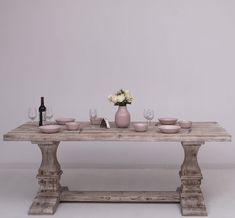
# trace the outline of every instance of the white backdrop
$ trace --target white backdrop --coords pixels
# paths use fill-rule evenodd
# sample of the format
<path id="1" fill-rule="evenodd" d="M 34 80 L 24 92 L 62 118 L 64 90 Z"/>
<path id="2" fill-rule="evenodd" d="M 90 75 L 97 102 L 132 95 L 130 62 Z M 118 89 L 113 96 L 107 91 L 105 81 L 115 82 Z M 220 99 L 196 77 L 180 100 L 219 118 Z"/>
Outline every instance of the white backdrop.
<path id="1" fill-rule="evenodd" d="M 117 108 L 108 102 L 107 96 L 120 88 L 130 89 L 135 98 L 133 104 L 128 107 L 133 120 L 143 120 L 143 108 L 154 108 L 156 117 L 170 116 L 197 121 L 217 121 L 234 136 L 235 89 L 234 82 L 235 66 L 234 62 L 235 52 L 235 1 L 213 0 L 160 0 L 49 0 L 0 0 L 0 123 L 0 131 L 1 135 L 14 128 L 27 120 L 27 108 L 32 105 L 39 107 L 40 96 L 45 96 L 45 104 L 54 108 L 55 117 L 65 116 L 74 117 L 78 120 L 87 120 L 89 108 L 94 107 L 98 109 L 99 115 L 112 119 Z M 182 162 L 183 151 L 177 143 L 62 143 L 58 154 L 62 165 L 88 167 L 154 167 L 158 165 L 177 165 Z M 0 147 L 0 166 L 37 166 L 40 161 L 40 154 L 37 147 L 27 142 L 4 142 L 1 136 Z M 232 143 L 207 143 L 200 151 L 199 157 L 202 164 L 212 166 L 235 165 L 235 148 Z"/>

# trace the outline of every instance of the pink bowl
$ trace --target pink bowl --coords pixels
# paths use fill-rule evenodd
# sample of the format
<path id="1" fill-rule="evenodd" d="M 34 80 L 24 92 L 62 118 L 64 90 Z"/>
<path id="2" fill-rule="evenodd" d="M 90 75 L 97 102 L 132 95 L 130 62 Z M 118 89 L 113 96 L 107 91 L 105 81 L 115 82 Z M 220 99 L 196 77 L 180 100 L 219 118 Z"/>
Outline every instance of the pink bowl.
<path id="1" fill-rule="evenodd" d="M 59 125 L 47 125 L 43 126 L 40 126 L 39 128 L 42 133 L 49 133 L 47 134 L 55 133 L 59 132 L 61 128 Z"/>
<path id="2" fill-rule="evenodd" d="M 182 127 L 180 128 L 188 129 L 192 127 L 192 121 L 190 121 L 182 120 L 177 123 Z"/>
<path id="3" fill-rule="evenodd" d="M 73 118 L 58 118 L 54 120 L 56 121 L 56 123 L 60 125 L 64 125 L 69 122 L 73 122 L 76 120 Z"/>
<path id="4" fill-rule="evenodd" d="M 160 131 L 160 132 L 170 134 L 178 133 L 180 131 L 181 127 L 177 125 L 162 125 L 158 126 L 158 127 Z"/>
<path id="5" fill-rule="evenodd" d="M 175 125 L 178 119 L 176 118 L 160 118 L 158 119 L 161 124 L 164 125 Z"/>
<path id="6" fill-rule="evenodd" d="M 65 124 L 68 130 L 73 131 L 80 129 L 80 124 L 77 122 L 69 122 Z"/>
<path id="7" fill-rule="evenodd" d="M 136 132 L 143 132 L 147 131 L 148 127 L 149 126 L 145 123 L 137 123 L 133 124 L 133 125 Z"/>

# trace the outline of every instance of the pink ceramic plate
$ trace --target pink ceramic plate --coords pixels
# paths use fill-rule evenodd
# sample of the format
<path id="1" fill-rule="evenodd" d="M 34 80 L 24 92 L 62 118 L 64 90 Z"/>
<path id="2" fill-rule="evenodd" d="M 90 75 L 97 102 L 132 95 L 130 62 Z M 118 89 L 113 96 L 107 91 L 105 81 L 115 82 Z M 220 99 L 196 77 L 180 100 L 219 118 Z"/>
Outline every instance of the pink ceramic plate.
<path id="1" fill-rule="evenodd" d="M 69 122 L 73 122 L 76 120 L 73 118 L 58 118 L 54 120 L 58 123 L 56 124 L 63 125 L 64 125 Z"/>
<path id="2" fill-rule="evenodd" d="M 55 133 L 59 132 L 61 128 L 59 125 L 48 125 L 44 126 L 40 126 L 39 128 L 42 133 L 49 133 L 47 134 Z"/>
<path id="3" fill-rule="evenodd" d="M 158 119 L 161 124 L 164 125 L 172 125 L 176 124 L 176 123 L 178 119 L 176 118 L 160 118 Z"/>
<path id="4" fill-rule="evenodd" d="M 160 131 L 160 132 L 169 134 L 178 133 L 180 131 L 181 127 L 177 125 L 160 125 L 162 126 L 158 126 L 158 127 Z"/>

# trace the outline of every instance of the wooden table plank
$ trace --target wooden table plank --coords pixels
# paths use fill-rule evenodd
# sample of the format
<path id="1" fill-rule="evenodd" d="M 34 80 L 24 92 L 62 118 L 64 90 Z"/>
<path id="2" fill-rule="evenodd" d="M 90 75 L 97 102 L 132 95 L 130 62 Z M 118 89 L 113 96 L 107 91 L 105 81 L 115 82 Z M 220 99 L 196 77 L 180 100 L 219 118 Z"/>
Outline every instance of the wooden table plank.
<path id="1" fill-rule="evenodd" d="M 9 141 L 44 141 L 42 142 L 51 141 L 138 141 L 140 142 L 145 141 L 160 142 L 164 141 L 168 142 L 191 141 L 231 141 L 231 136 L 219 125 L 215 122 L 194 122 L 191 130 L 185 129 L 181 129 L 179 133 L 175 134 L 165 134 L 160 132 L 157 126 L 151 126 L 147 132 L 135 132 L 133 126 L 133 122 L 129 128 L 116 128 L 112 122 L 111 124 L 111 128 L 109 129 L 100 128 L 99 126 L 92 126 L 87 122 L 81 122 L 82 131 L 69 131 L 62 125 L 62 130 L 58 133 L 53 134 L 49 134 L 41 133 L 38 127 L 37 123 L 27 123 L 20 126 L 4 135 L 4 140 Z"/>
<path id="2" fill-rule="evenodd" d="M 175 191 L 63 191 L 60 196 L 60 200 L 63 202 L 156 202 L 170 202 L 175 203 L 180 202 L 180 196 L 179 192 Z"/>

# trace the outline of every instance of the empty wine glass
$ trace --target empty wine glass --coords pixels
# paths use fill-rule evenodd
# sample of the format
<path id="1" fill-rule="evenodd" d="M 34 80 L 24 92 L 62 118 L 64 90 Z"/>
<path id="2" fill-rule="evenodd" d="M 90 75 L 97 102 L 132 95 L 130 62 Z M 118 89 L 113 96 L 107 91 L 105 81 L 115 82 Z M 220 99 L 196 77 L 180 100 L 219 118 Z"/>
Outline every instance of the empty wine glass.
<path id="1" fill-rule="evenodd" d="M 47 107 L 46 112 L 46 117 L 48 120 L 49 122 L 51 120 L 53 116 L 53 112 L 52 107 L 48 106 L 50 107 Z"/>
<path id="2" fill-rule="evenodd" d="M 151 124 L 151 120 L 153 120 L 154 116 L 154 111 L 151 109 L 145 109 L 144 112 L 144 117 L 147 121 L 148 126 L 152 125 Z"/>
<path id="3" fill-rule="evenodd" d="M 91 124 L 93 124 L 93 122 L 97 117 L 97 110 L 95 109 L 89 109 L 89 115 Z"/>
<path id="4" fill-rule="evenodd" d="M 37 115 L 37 111 L 35 107 L 29 107 L 28 110 L 28 117 L 32 122 L 36 119 Z"/>

